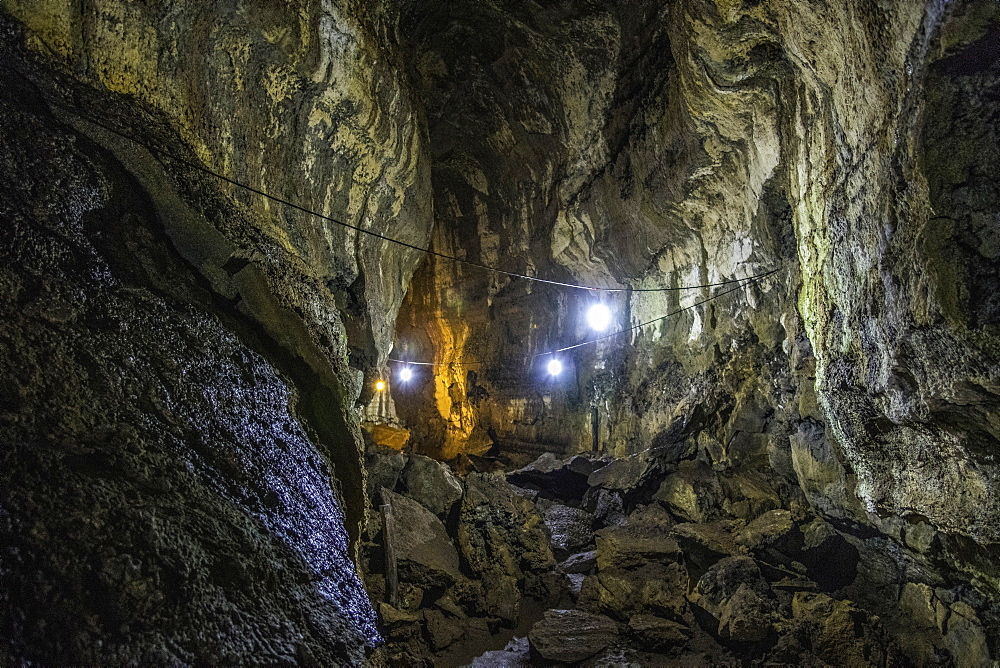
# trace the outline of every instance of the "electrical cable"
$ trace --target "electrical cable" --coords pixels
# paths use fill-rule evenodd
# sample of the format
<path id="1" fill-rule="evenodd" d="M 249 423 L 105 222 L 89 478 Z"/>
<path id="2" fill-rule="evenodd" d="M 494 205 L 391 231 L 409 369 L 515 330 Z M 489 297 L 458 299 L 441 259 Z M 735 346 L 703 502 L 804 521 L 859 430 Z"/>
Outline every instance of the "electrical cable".
<path id="1" fill-rule="evenodd" d="M 685 307 L 677 309 L 663 316 L 605 335 L 576 344 L 540 353 L 533 354 L 529 359 L 533 359 L 544 356 L 553 355 L 575 349 L 626 334 L 646 326 L 666 319 L 729 294 L 749 285 L 754 284 L 763 279 L 778 272 L 779 268 L 761 275 L 742 278 L 739 285 Z M 396 358 L 388 358 L 387 361 L 395 364 L 432 367 L 441 366 L 465 366 L 480 365 L 484 362 L 444 362 L 440 363 L 407 361 Z"/>
<path id="2" fill-rule="evenodd" d="M 737 283 L 745 279 L 735 279 L 697 285 L 654 288 L 614 288 L 587 286 L 546 279 L 492 267 L 484 264 L 460 258 L 406 242 L 351 224 L 312 210 L 280 197 L 233 179 L 188 159 L 179 156 L 167 150 L 155 147 L 129 134 L 116 129 L 69 106 L 52 100 L 47 100 L 48 104 L 136 144 L 144 148 L 152 154 L 164 157 L 211 176 L 229 184 L 253 193 L 298 211 L 372 237 L 430 255 L 483 270 L 520 279 L 574 289 L 612 293 L 633 292 L 669 292 L 717 287 Z M 770 274 L 763 273 L 749 278 L 762 278 Z"/>
<path id="3" fill-rule="evenodd" d="M 226 176 L 188 159 L 179 156 L 167 150 L 155 147 L 129 134 L 116 129 L 69 106 L 47 99 L 48 104 L 138 145 L 155 155 L 167 158 L 227 183 L 306 214 L 381 240 L 434 256 L 506 276 L 568 288 L 612 293 L 627 292 L 667 292 L 727 286 L 736 283 L 735 287 L 686 307 L 678 309 L 658 318 L 612 333 L 573 345 L 546 352 L 533 354 L 530 359 L 561 353 L 622 335 L 660 321 L 721 297 L 776 273 L 780 268 L 749 277 L 699 285 L 657 288 L 606 288 L 580 285 L 540 278 L 500 269 L 460 258 L 402 241 L 325 215 Z M 389 357 L 387 361 L 400 364 L 419 366 L 464 366 L 481 365 L 483 362 L 459 362 L 445 363 L 411 362 Z M 27 80 L 27 76 L 15 70 L 16 74 Z"/>

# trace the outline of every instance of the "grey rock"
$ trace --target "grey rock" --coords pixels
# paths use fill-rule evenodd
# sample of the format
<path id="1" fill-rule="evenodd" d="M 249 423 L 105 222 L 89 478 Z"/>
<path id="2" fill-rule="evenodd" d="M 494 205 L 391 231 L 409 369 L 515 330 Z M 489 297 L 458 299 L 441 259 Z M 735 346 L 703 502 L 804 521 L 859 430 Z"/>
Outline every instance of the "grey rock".
<path id="1" fill-rule="evenodd" d="M 560 571 L 567 574 L 582 573 L 586 573 L 590 572 L 596 567 L 597 561 L 597 550 L 590 551 L 572 555 L 559 565 Z"/>
<path id="2" fill-rule="evenodd" d="M 629 492 L 641 486 L 656 472 L 666 470 L 676 463 L 686 449 L 680 449 L 672 445 L 648 449 L 621 459 L 617 459 L 590 474 L 587 481 L 590 486 L 614 491 Z"/>
<path id="3" fill-rule="evenodd" d="M 453 474 L 450 467 L 446 464 L 421 455 L 411 455 L 400 475 L 405 488 L 405 495 L 419 502 L 440 517 L 445 517 L 461 497 L 463 492 L 461 484 Z"/>
<path id="4" fill-rule="evenodd" d="M 668 514 L 657 506 L 653 505 L 633 513 L 622 526 L 604 528 L 596 533 L 598 567 L 603 569 L 612 566 L 626 568 L 641 564 L 647 561 L 675 561 L 681 554 L 680 548 L 672 533 L 671 520 Z"/>
<path id="5" fill-rule="evenodd" d="M 530 644 L 527 637 L 515 638 L 508 642 L 504 649 L 487 652 L 474 659 L 469 668 L 527 668 L 533 665 L 531 655 Z"/>
<path id="6" fill-rule="evenodd" d="M 376 505 L 381 501 L 380 490 L 384 488 L 395 491 L 401 475 L 409 456 L 399 451 L 378 446 L 370 446 L 366 451 L 365 455 L 366 483 L 368 496 L 372 503 Z"/>
<path id="7" fill-rule="evenodd" d="M 448 587 L 461 579 L 458 554 L 442 522 L 432 513 L 416 501 L 384 489 L 383 497 L 392 507 L 395 540 L 394 544 L 399 570 L 399 579 L 419 586 L 431 586 Z"/>
<path id="8" fill-rule="evenodd" d="M 594 538 L 591 527 L 593 520 L 593 516 L 585 511 L 560 504 L 554 504 L 543 512 L 543 519 L 551 537 L 551 543 L 557 557 L 564 556 L 593 542 Z"/>
<path id="9" fill-rule="evenodd" d="M 462 499 L 458 532 L 459 547 L 463 556 L 476 576 L 483 581 L 483 611 L 512 623 L 517 617 L 521 600 L 520 586 L 527 572 L 541 572 L 551 570 L 555 565 L 548 532 L 541 516 L 532 502 L 518 493 L 518 489 L 509 483 L 499 474 L 473 474 L 465 477 L 465 493 Z"/>
<path id="10" fill-rule="evenodd" d="M 576 610 L 549 610 L 544 613 L 543 619 L 534 625 L 528 635 L 532 647 L 544 658 L 552 661 L 567 662 L 581 661 L 599 652 L 616 640 L 620 632 L 619 624 L 605 616 Z"/>

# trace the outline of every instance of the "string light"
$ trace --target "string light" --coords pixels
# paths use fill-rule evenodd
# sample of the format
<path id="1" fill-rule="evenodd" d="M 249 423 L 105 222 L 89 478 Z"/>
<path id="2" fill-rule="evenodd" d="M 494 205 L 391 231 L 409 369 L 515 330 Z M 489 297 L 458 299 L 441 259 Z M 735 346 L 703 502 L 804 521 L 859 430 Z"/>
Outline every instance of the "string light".
<path id="1" fill-rule="evenodd" d="M 726 286 L 736 283 L 735 287 L 686 307 L 679 309 L 661 317 L 618 332 L 570 346 L 532 356 L 550 355 L 576 348 L 632 331 L 710 301 L 776 273 L 781 268 L 748 277 L 698 285 L 656 288 L 600 288 L 555 281 L 504 270 L 446 254 L 399 240 L 325 215 L 230 178 L 193 161 L 153 146 L 129 134 L 114 128 L 67 105 L 48 100 L 50 107 L 57 108 L 143 147 L 152 154 L 164 157 L 243 189 L 301 212 L 372 237 L 431 255 L 502 275 L 569 288 L 610 292 L 668 292 Z M 610 311 L 602 304 L 595 304 L 588 313 L 588 324 L 596 331 L 603 331 L 609 326 L 612 319 Z M 548 370 L 551 375 L 555 376 L 562 372 L 562 363 L 556 359 L 549 361 Z M 414 362 L 390 359 L 391 362 L 417 365 L 438 366 L 442 364 Z M 407 380 L 412 377 L 412 371 L 405 368 L 400 373 L 400 379 Z M 386 381 L 380 380 L 375 383 L 375 389 L 380 392 L 386 389 Z M 7 69 L 30 81 L 30 78 L 13 68 Z M 478 363 L 453 362 L 444 364 L 465 365 Z"/>
<path id="2" fill-rule="evenodd" d="M 586 314 L 586 320 L 589 327 L 595 331 L 600 332 L 606 330 L 611 323 L 612 319 L 612 315 L 610 309 L 603 303 L 599 302 L 592 305 L 588 310 Z"/>
<path id="3" fill-rule="evenodd" d="M 427 254 L 487 271 L 516 278 L 574 289 L 587 290 L 595 290 L 612 293 L 625 292 L 667 292 L 716 287 L 739 282 L 746 279 L 734 279 L 698 285 L 652 288 L 634 288 L 630 286 L 621 288 L 587 286 L 545 279 L 505 270 L 457 257 L 405 242 L 315 211 L 295 203 L 216 172 L 203 165 L 177 155 L 167 150 L 153 146 L 65 104 L 47 100 L 51 107 L 60 109 L 74 116 L 130 141 L 144 148 L 151 153 L 174 161 L 240 188 L 293 209 L 365 235 Z M 12 68 L 7 69 L 30 81 L 30 78 Z M 756 277 L 762 277 L 767 274 L 762 274 Z"/>

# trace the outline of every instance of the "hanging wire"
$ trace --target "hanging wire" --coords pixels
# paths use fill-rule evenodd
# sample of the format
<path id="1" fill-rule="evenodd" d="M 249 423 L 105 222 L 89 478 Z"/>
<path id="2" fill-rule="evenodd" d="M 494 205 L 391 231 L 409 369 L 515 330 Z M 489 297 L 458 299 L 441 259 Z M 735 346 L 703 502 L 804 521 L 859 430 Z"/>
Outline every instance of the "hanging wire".
<path id="1" fill-rule="evenodd" d="M 138 145 L 157 156 L 164 157 L 242 189 L 288 207 L 292 209 L 368 236 L 430 255 L 490 272 L 507 276 L 566 288 L 614 293 L 631 292 L 668 292 L 719 287 L 751 278 L 763 278 L 770 273 L 760 274 L 752 277 L 695 285 L 653 288 L 615 288 L 588 286 L 546 279 L 501 269 L 443 253 L 384 235 L 315 211 L 286 199 L 269 193 L 221 174 L 191 160 L 182 157 L 162 148 L 155 147 L 144 141 L 62 103 L 48 100 L 48 104 Z"/>
<path id="2" fill-rule="evenodd" d="M 48 99 L 48 104 L 138 145 L 157 156 L 164 157 L 242 189 L 301 212 L 369 236 L 430 255 L 487 271 L 520 279 L 574 289 L 614 293 L 627 292 L 667 292 L 727 286 L 736 283 L 736 287 L 649 321 L 606 335 L 570 346 L 532 355 L 531 359 L 543 356 L 557 354 L 620 336 L 673 316 L 721 297 L 776 273 L 780 268 L 748 277 L 698 285 L 655 288 L 614 288 L 587 286 L 545 279 L 500 269 L 412 244 L 354 225 L 315 211 L 236 180 L 214 171 L 202 165 L 161 148 L 155 147 L 144 141 L 81 112 L 77 109 Z M 417 366 L 471 366 L 484 364 L 477 361 L 444 363 L 416 362 L 390 358 L 387 362 Z M 27 76 L 13 68 L 5 67 L 19 76 L 30 80 Z"/>
<path id="3" fill-rule="evenodd" d="M 657 318 L 605 335 L 576 344 L 549 351 L 533 354 L 529 359 L 556 354 L 579 348 L 623 335 L 637 330 L 648 325 L 656 323 L 722 297 L 749 285 L 755 284 L 781 270 L 778 268 L 760 275 L 736 279 L 740 283 L 734 287 L 685 307 L 680 308 Z M 431 367 L 444 366 L 465 366 L 482 365 L 484 362 L 474 361 L 444 362 L 419 362 L 404 360 L 396 358 L 387 358 L 388 362 L 402 365 L 425 366 Z"/>

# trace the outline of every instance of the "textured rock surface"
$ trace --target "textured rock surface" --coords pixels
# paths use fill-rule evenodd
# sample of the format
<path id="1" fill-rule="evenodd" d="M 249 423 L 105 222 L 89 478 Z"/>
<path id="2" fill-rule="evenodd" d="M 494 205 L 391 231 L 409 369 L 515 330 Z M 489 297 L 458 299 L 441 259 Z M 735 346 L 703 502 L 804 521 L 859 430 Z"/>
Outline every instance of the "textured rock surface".
<path id="1" fill-rule="evenodd" d="M 415 501 L 383 489 L 383 497 L 392 509 L 394 544 L 395 552 L 399 565 L 401 579 L 421 587 L 435 586 L 448 587 L 460 579 L 458 554 L 440 520 L 431 512 Z"/>
<path id="2" fill-rule="evenodd" d="M 0 562 L 0 655 L 6 663 L 239 663 L 251 656 L 265 662 L 359 663 L 366 644 L 377 639 L 372 610 L 349 557 L 344 510 L 331 484 L 331 467 L 292 411 L 295 397 L 286 376 L 233 332 L 236 315 L 217 308 L 180 256 L 163 242 L 153 206 L 137 181 L 109 154 L 48 115 L 32 87 L 5 71 L 0 99 L 0 170 L 5 176 L 5 194 L 0 203 Z"/>
<path id="3" fill-rule="evenodd" d="M 78 220 L 107 275 L 87 274 L 80 259 L 5 222 L 12 262 L 4 275 L 11 347 L 0 409 L 22 443 L 4 450 L 13 470 L 34 472 L 32 447 L 62 433 L 38 416 L 67 414 L 85 426 L 53 448 L 133 441 L 104 437 L 102 424 L 128 425 L 145 452 L 163 448 L 164 434 L 151 429 L 206 398 L 216 411 L 185 438 L 238 486 L 241 461 L 252 460 L 261 491 L 275 486 L 271 431 L 286 416 L 302 427 L 291 478 L 308 487 L 332 465 L 350 538 L 366 515 L 357 403 L 375 430 L 400 436 L 394 445 L 455 462 L 462 473 L 527 467 L 508 478 L 471 473 L 462 488 L 437 496 L 433 475 L 386 460 L 372 477 L 431 506 L 458 540 L 468 581 L 401 583 L 399 608 L 380 606 L 396 660 L 441 660 L 453 647 L 506 625 L 530 626 L 522 599 L 559 611 L 569 605 L 541 516 L 556 501 L 590 513 L 598 537 L 596 565 L 579 591 L 580 606 L 598 602 L 623 622 L 652 607 L 692 633 L 676 646 L 656 637 L 649 620 L 593 656 L 594 663 L 663 663 L 660 651 L 710 661 L 877 664 L 906 660 L 919 664 L 978 661 L 997 650 L 1000 402 L 1000 249 L 999 5 L 975 0 L 908 0 L 892 3 L 696 0 L 533 3 L 322 0 L 271 6 L 3 0 L 1 55 L 32 81 L 5 86 L 5 105 L 46 126 L 4 141 L 19 214 L 37 236 L 43 217 Z M 626 334 L 566 351 L 562 376 L 544 375 L 540 353 L 590 339 L 580 313 L 597 296 L 430 257 L 416 270 L 419 254 L 262 199 L 58 110 L 51 119 L 42 99 L 66 102 L 114 128 L 349 223 L 472 261 L 560 281 L 636 289 L 600 295 L 615 311 L 613 330 L 655 321 Z M 138 304 L 148 295 L 206 325 L 185 329 L 164 315 L 167 344 L 156 350 L 147 323 L 129 343 L 106 344 L 113 369 L 92 353 L 125 317 L 87 318 L 95 309 L 119 309 L 92 285 L 116 291 L 142 324 L 154 320 Z M 759 576 L 703 608 L 693 587 L 733 555 L 754 564 Z M 371 381 L 385 373 L 391 345 L 394 357 L 438 363 L 372 397 Z M 11 475 L 21 534 L 46 545 L 45 526 L 28 532 L 35 497 Z M 376 511 L 363 539 L 370 591 L 381 597 Z M 780 270 L 757 284 L 674 290 L 771 270 Z M 65 398 L 38 398 L 62 367 L 71 371 Z M 280 418 L 231 418 L 239 402 L 284 412 Z M 207 356 L 232 373 L 188 374 L 188 367 Z M 105 599 L 80 592 L 64 609 L 91 610 Z M 15 362 L 54 350 L 54 370 Z M 256 448 L 235 459 L 220 456 L 218 442 Z M 299 545 L 274 525 L 256 538 Z M 172 389 L 165 409 L 145 396 L 161 385 Z M 162 357 L 178 365 L 164 370 L 128 362 Z M 642 582 L 671 583 L 672 603 Z M 68 548 L 67 564 L 102 558 Z M 57 507 L 69 517 L 86 500 L 73 497 Z M 191 485 L 215 485 L 218 478 L 196 471 Z M 95 200 L 112 213 L 81 215 Z M 60 658 L 94 659 L 78 648 Z M 219 377 L 235 400 L 220 400 Z"/>
<path id="4" fill-rule="evenodd" d="M 577 662 L 592 656 L 612 643 L 619 633 L 619 625 L 609 618 L 576 610 L 550 610 L 545 613 L 544 618 L 533 627 L 528 637 L 532 647 L 545 659 L 552 661 L 569 662 Z"/>

